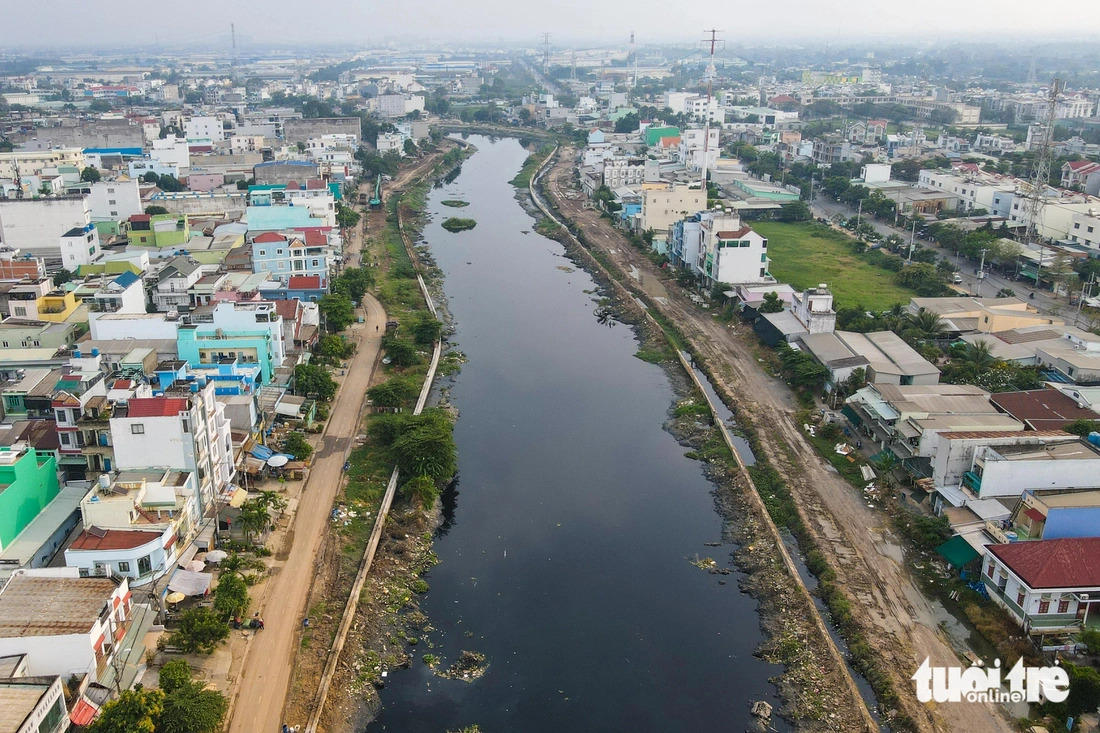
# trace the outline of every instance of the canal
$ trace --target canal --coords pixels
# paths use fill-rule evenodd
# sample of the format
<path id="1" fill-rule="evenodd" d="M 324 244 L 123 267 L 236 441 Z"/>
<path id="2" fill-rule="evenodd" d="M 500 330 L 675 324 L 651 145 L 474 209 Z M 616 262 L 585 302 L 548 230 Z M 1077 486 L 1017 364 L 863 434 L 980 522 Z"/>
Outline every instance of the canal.
<path id="1" fill-rule="evenodd" d="M 484 733 L 636 730 L 743 731 L 750 724 L 753 700 L 779 704 L 770 678 L 782 670 L 753 656 L 761 637 L 755 601 L 738 591 L 738 574 L 714 575 L 692 566 L 691 559 L 708 556 L 729 568 L 731 545 L 707 546 L 722 541 L 722 521 L 700 463 L 684 457 L 686 449 L 662 428 L 676 395 L 665 370 L 634 357 L 640 343 L 628 326 L 595 316 L 598 284 L 564 256 L 563 245 L 538 235 L 509 183 L 528 154 L 514 139 L 469 138 L 478 149 L 455 180 L 430 194 L 424 237 L 444 275 L 444 288 L 457 331 L 451 340 L 468 356 L 450 397 L 460 414 L 454 431 L 459 453 L 459 482 L 444 497 L 446 521 L 434 544 L 441 562 L 425 577 L 431 588 L 420 604 L 436 630 L 421 637 L 411 669 L 391 672 L 381 693 L 382 711 L 367 730 L 443 732 L 477 724 Z M 420 659 L 427 652 L 439 657 L 444 670 L 465 650 L 483 653 L 489 666 L 483 677 L 471 683 L 438 677 Z M 439 226 L 448 215 L 475 219 L 474 230 L 452 234 Z M 441 205 L 448 198 L 470 202 L 460 210 Z M 774 718 L 776 730 L 787 730 L 784 721 Z"/>

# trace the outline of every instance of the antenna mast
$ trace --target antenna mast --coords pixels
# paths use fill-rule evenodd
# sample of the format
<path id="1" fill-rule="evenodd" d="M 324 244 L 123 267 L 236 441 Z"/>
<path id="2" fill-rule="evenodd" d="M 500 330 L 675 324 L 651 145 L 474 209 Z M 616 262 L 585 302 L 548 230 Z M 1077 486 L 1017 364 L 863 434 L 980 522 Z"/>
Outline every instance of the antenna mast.
<path id="1" fill-rule="evenodd" d="M 543 73 L 544 75 L 548 74 L 549 69 L 551 45 L 550 47 L 551 33 L 542 33 L 543 49 Z"/>
<path id="2" fill-rule="evenodd" d="M 633 29 L 630 34 L 630 56 L 632 60 L 633 72 L 631 85 L 631 89 L 636 88 L 638 79 L 637 65 L 637 57 L 635 45 L 635 35 Z"/>
<path id="3" fill-rule="evenodd" d="M 1053 137 L 1058 101 L 1065 84 L 1057 78 L 1051 80 L 1044 118 L 1039 126 L 1039 138 L 1032 177 L 1030 184 L 1027 227 L 1026 232 L 1026 242 L 1029 246 L 1039 239 L 1040 255 L 1036 271 L 1036 287 L 1039 287 L 1039 279 L 1045 248 L 1042 239 L 1038 237 L 1037 224 L 1044 205 L 1044 194 L 1049 184 L 1050 169 L 1053 152 Z"/>
<path id="4" fill-rule="evenodd" d="M 713 81 L 716 74 L 714 59 L 716 47 L 725 43 L 717 38 L 718 30 L 712 29 L 704 32 L 710 34 L 709 39 L 704 39 L 702 43 L 709 46 L 709 61 L 705 73 L 707 84 L 707 100 L 705 115 L 702 170 L 702 188 L 706 198 L 708 189 L 709 134 L 710 130 Z"/>

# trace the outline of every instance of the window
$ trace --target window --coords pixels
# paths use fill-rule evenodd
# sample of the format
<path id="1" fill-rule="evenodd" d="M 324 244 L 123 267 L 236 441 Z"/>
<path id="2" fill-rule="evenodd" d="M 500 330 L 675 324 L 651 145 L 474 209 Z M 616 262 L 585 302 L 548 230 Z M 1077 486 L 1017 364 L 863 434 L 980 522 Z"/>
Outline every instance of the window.
<path id="1" fill-rule="evenodd" d="M 1078 222 L 1079 223 L 1074 223 L 1074 229 L 1080 229 L 1080 223 Z"/>
<path id="2" fill-rule="evenodd" d="M 761 246 L 763 250 L 764 249 L 767 249 L 768 241 L 767 239 L 764 239 Z"/>
<path id="3" fill-rule="evenodd" d="M 131 433 L 135 435 L 140 435 L 144 434 L 144 425 L 139 423 L 131 424 Z"/>
<path id="4" fill-rule="evenodd" d="M 120 561 L 118 564 L 118 569 L 119 573 L 128 573 L 130 570 L 130 563 L 127 561 Z"/>
<path id="5" fill-rule="evenodd" d="M 59 728 L 61 722 L 66 713 L 66 710 L 63 696 L 59 696 L 43 717 L 37 728 L 38 733 L 51 733 Z"/>
<path id="6" fill-rule="evenodd" d="M 762 263 L 766 263 L 767 261 L 767 255 L 763 252 L 760 257 L 760 262 Z"/>
<path id="7" fill-rule="evenodd" d="M 4 349 L 9 347 L 9 342 L 7 341 L 3 341 L 1 342 Z"/>
<path id="8" fill-rule="evenodd" d="M 109 203 L 110 205 L 114 205 L 116 204 L 116 200 L 112 199 L 109 199 Z"/>
<path id="9" fill-rule="evenodd" d="M 1025 594 L 1023 590 L 1019 590 L 1017 594 L 1016 601 L 1017 605 L 1022 607 L 1024 602 Z"/>
<path id="10" fill-rule="evenodd" d="M 760 272 L 759 277 L 762 278 L 766 277 L 766 268 L 760 268 Z"/>
<path id="11" fill-rule="evenodd" d="M 1050 604 L 1049 600 L 1040 600 L 1039 606 L 1038 613 L 1043 614 L 1048 613 Z"/>
<path id="12" fill-rule="evenodd" d="M 1069 600 L 1065 599 L 1060 599 L 1058 603 L 1058 608 L 1057 612 L 1061 614 L 1067 613 L 1069 608 Z"/>
<path id="13" fill-rule="evenodd" d="M 15 306 L 13 309 L 15 316 L 24 317 L 27 315 L 26 307 L 21 306 Z"/>
<path id="14" fill-rule="evenodd" d="M 145 575 L 151 573 L 152 569 L 150 556 L 146 555 L 138 560 L 138 569 L 139 575 Z"/>

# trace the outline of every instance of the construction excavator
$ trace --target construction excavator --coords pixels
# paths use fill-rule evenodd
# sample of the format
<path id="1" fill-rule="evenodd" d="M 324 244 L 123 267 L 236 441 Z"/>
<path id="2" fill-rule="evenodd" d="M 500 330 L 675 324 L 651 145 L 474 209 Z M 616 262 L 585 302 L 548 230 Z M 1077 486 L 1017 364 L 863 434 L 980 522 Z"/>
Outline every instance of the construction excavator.
<path id="1" fill-rule="evenodd" d="M 382 204 L 381 191 L 382 175 L 378 174 L 373 196 L 368 203 L 371 208 L 379 208 Z"/>

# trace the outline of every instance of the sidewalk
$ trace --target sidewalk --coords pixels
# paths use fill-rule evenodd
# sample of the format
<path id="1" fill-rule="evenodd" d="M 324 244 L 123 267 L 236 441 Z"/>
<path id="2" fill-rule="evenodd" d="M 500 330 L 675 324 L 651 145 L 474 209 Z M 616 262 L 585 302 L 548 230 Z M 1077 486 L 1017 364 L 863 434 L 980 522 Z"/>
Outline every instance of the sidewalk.
<path id="1" fill-rule="evenodd" d="M 147 665 L 145 660 L 148 649 L 145 643 L 146 638 L 153 626 L 156 619 L 156 613 L 151 606 L 143 604 L 134 604 L 131 610 L 130 625 L 123 639 L 119 642 L 118 649 L 112 663 L 108 665 L 99 683 L 115 692 L 119 689 L 116 683 L 116 667 L 121 679 L 121 689 L 130 689 L 144 673 Z"/>

